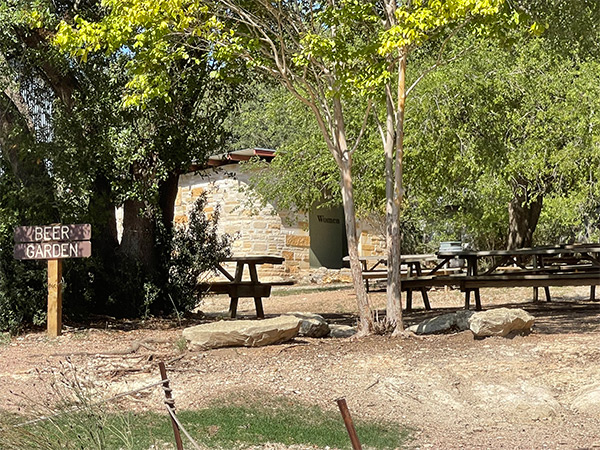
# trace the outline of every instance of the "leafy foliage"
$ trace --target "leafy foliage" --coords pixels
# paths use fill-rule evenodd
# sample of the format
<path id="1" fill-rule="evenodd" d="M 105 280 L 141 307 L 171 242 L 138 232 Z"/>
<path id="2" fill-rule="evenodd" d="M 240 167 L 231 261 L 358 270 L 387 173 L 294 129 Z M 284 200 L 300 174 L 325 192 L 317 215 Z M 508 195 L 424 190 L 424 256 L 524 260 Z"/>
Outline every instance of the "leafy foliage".
<path id="1" fill-rule="evenodd" d="M 463 60 L 425 79 L 411 107 L 420 131 L 407 139 L 407 170 L 414 192 L 438 220 L 451 217 L 456 238 L 462 235 L 483 247 L 503 246 L 508 226 L 507 205 L 513 196 L 525 191 L 531 200 L 544 197 L 555 199 L 547 207 L 543 219 L 546 236 L 539 236 L 540 243 L 574 239 L 579 236 L 568 234 L 560 236 L 549 231 L 569 216 L 569 212 L 549 209 L 561 203 L 557 198 L 570 199 L 566 204 L 596 189 L 598 173 L 598 149 L 596 141 L 596 87 L 590 80 L 596 70 L 594 63 L 579 63 L 575 58 L 562 58 L 549 52 L 543 40 L 535 40 L 506 51 L 485 46 Z M 427 191 L 428 186 L 437 186 L 437 196 L 418 195 Z M 587 199 L 579 205 L 590 204 Z"/>
<path id="2" fill-rule="evenodd" d="M 243 95 L 243 86 L 209 78 L 212 68 L 201 50 L 188 49 L 188 59 L 178 57 L 168 66 L 156 60 L 166 47 L 156 47 L 153 39 L 137 41 L 132 31 L 114 29 L 109 34 L 122 40 L 110 47 L 100 31 L 109 10 L 98 2 L 36 1 L 11 0 L 0 5 L 0 85 L 6 95 L 0 96 L 0 148 L 2 152 L 0 193 L 2 200 L 1 258 L 3 262 L 0 283 L 4 319 L 0 328 L 14 327 L 19 323 L 43 320 L 45 297 L 43 264 L 12 261 L 12 229 L 17 225 L 56 223 L 92 223 L 94 255 L 90 260 L 65 261 L 65 312 L 73 315 L 94 313 L 128 315 L 171 311 L 174 303 L 167 297 L 168 267 L 164 265 L 151 268 L 134 252 L 117 241 L 115 206 L 135 201 L 136 215 L 141 208 L 152 232 L 145 244 L 157 255 L 170 248 L 169 202 L 179 174 L 216 151 L 224 137 L 222 122 Z M 74 59 L 50 45 L 60 20 L 66 33 L 73 22 L 89 24 L 97 39 L 94 47 L 85 47 L 85 58 Z M 155 95 L 157 91 L 144 98 L 144 107 L 123 108 L 127 103 L 128 84 L 140 66 L 139 55 L 146 55 L 148 66 L 154 61 L 161 74 L 151 75 L 149 83 L 158 82 L 165 95 Z M 157 15 L 154 2 L 141 5 L 137 12 L 149 20 Z M 172 36 L 165 30 L 158 30 L 148 21 L 154 37 Z M 47 124 L 44 135 L 39 134 L 40 114 L 45 116 Z M 19 277 L 29 283 L 28 291 L 16 287 Z M 126 3 L 114 2 L 113 6 L 130 15 Z M 65 47 L 76 43 L 64 40 Z"/>
<path id="3" fill-rule="evenodd" d="M 217 209 L 209 216 L 204 210 L 208 198 L 204 192 L 196 201 L 190 213 L 188 226 L 175 229 L 172 240 L 170 256 L 168 263 L 169 273 L 168 295 L 172 294 L 172 298 L 179 310 L 189 311 L 197 305 L 197 294 L 196 287 L 202 274 L 215 271 L 216 265 L 227 257 L 231 255 L 231 246 L 232 238 L 226 234 L 220 235 L 217 229 L 219 217 L 219 210 Z"/>

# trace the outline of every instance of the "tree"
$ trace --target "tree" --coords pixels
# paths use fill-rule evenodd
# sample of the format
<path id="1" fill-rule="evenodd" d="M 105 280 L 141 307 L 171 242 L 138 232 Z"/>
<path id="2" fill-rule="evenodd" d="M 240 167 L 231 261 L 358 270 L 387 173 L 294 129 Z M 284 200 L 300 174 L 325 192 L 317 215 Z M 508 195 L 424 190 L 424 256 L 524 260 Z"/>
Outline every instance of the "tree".
<path id="1" fill-rule="evenodd" d="M 410 155 L 408 160 L 411 176 L 410 184 L 414 192 L 420 192 L 432 185 L 441 186 L 439 198 L 421 200 L 435 209 L 434 201 L 453 208 L 466 236 L 491 236 L 487 243 L 478 238 L 480 243 L 487 246 L 527 247 L 532 245 L 534 233 L 547 199 L 555 206 L 568 203 L 572 211 L 548 210 L 544 219 L 546 236 L 539 239 L 548 243 L 575 238 L 574 227 L 571 236 L 550 231 L 558 227 L 551 222 L 574 223 L 571 213 L 577 211 L 580 218 L 589 217 L 595 206 L 592 200 L 597 186 L 599 160 L 595 111 L 597 107 L 598 89 L 593 79 L 598 70 L 596 61 L 583 62 L 575 55 L 557 55 L 543 37 L 522 42 L 509 49 L 483 46 L 456 63 L 432 75 L 421 85 L 411 112 L 418 120 L 420 135 L 409 141 Z"/>
<path id="2" fill-rule="evenodd" d="M 23 279 L 37 277 L 42 285 L 41 269 L 31 276 L 22 276 L 24 271 L 41 265 L 34 263 L 15 263 L 12 259 L 12 230 L 15 225 L 83 221 L 92 223 L 94 256 L 71 266 L 67 261 L 65 299 L 67 303 L 76 296 L 82 310 L 134 315 L 149 311 L 170 311 L 173 302 L 164 294 L 168 275 L 163 255 L 170 249 L 168 240 L 179 173 L 189 167 L 190 161 L 202 159 L 215 151 L 223 137 L 222 121 L 241 97 L 239 85 L 209 79 L 210 66 L 202 72 L 197 65 L 193 77 L 184 76 L 186 65 L 180 60 L 163 73 L 174 78 L 165 94 L 171 99 L 153 97 L 154 103 L 146 102 L 146 108 L 120 108 L 131 71 L 131 54 L 123 51 L 88 55 L 84 64 L 79 64 L 52 45 L 59 19 L 100 22 L 105 13 L 96 2 L 35 2 L 12 0 L 0 5 L 0 77 L 2 112 L 0 118 L 1 182 L 3 205 L 1 295 L 12 325 L 32 318 L 39 303 L 31 288 L 20 290 L 11 285 L 20 275 Z M 124 239 L 118 243 L 115 206 L 126 203 Z M 37 307 L 14 313 L 25 295 L 30 295 Z M 161 297 L 144 298 L 145 286 L 160 291 Z"/>
<path id="3" fill-rule="evenodd" d="M 403 330 L 400 297 L 400 207 L 404 193 L 402 182 L 405 100 L 412 87 L 406 87 L 406 67 L 409 54 L 432 39 L 439 42 L 439 56 L 436 62 L 414 81 L 415 86 L 425 74 L 446 62 L 444 52 L 450 39 L 461 30 L 470 28 L 482 33 L 496 25 L 512 22 L 511 9 L 502 1 L 459 0 L 450 2 L 399 2 L 392 0 L 381 2 L 301 2 L 297 4 L 258 2 L 243 3 L 226 2 L 222 22 L 235 24 L 231 29 L 234 37 L 227 42 L 227 49 L 277 78 L 301 101 L 311 108 L 316 117 L 328 147 L 341 171 L 349 253 L 361 318 L 369 313 L 367 296 L 360 291 L 354 220 L 354 204 L 348 148 L 345 137 L 344 105 L 347 100 L 346 92 L 373 92 L 381 84 L 386 107 L 385 126 L 380 126 L 386 161 L 386 200 L 388 268 L 388 295 L 386 323 L 398 332 Z M 395 72 L 398 77 L 394 87 L 392 76 Z M 219 36 L 230 36 L 228 32 L 220 31 Z M 362 138 L 363 130 L 357 135 Z"/>
<path id="4" fill-rule="evenodd" d="M 114 61 L 122 61 L 125 89 L 122 94 L 121 104 L 123 113 L 134 126 L 117 136 L 120 143 L 117 162 L 122 170 L 129 171 L 122 197 L 124 204 L 124 230 L 121 251 L 141 262 L 148 271 L 157 271 L 158 257 L 154 243 L 156 231 L 154 221 L 158 220 L 165 231 L 171 229 L 179 175 L 188 169 L 192 162 L 199 162 L 218 150 L 224 135 L 222 122 L 243 96 L 243 87 L 238 81 L 226 82 L 210 77 L 214 62 L 208 58 L 206 51 L 182 46 L 178 36 L 174 35 L 169 25 L 173 21 L 176 29 L 189 27 L 194 21 L 195 13 L 203 8 L 192 2 L 184 6 L 167 1 L 113 2 L 104 2 L 103 16 L 95 20 L 88 20 L 79 16 L 61 23 L 54 41 L 61 49 L 76 57 L 78 62 L 84 67 L 90 58 L 97 60 L 103 57 L 106 65 Z M 231 81 L 242 73 L 231 73 Z"/>
<path id="5" fill-rule="evenodd" d="M 26 321 L 43 321 L 44 291 L 44 265 L 34 262 L 25 264 L 15 261 L 12 254 L 12 236 L 15 225 L 57 222 L 60 216 L 61 198 L 57 195 L 46 155 L 51 129 L 40 103 L 44 103 L 47 108 L 54 100 L 57 106 L 67 109 L 72 106 L 72 95 L 78 84 L 74 74 L 46 44 L 40 30 L 31 28 L 30 2 L 11 0 L 0 5 L 0 194 L 2 200 L 0 208 L 0 320 L 0 328 L 15 331 Z"/>
<path id="6" fill-rule="evenodd" d="M 386 181 L 386 241 L 388 257 L 387 298 L 386 324 L 398 333 L 403 331 L 401 305 L 400 264 L 400 211 L 404 196 L 403 175 L 404 136 L 406 99 L 411 90 L 421 81 L 426 74 L 460 56 L 461 52 L 445 54 L 454 35 L 466 30 L 473 31 L 484 36 L 494 29 L 510 23 L 516 19 L 509 5 L 502 0 L 491 1 L 461 0 L 438 2 L 387 0 L 379 3 L 373 3 L 370 8 L 371 16 L 364 21 L 379 25 L 370 36 L 378 36 L 373 50 L 384 59 L 385 65 L 381 66 L 367 84 L 382 85 L 381 97 L 385 103 L 385 124 L 379 125 L 385 155 Z M 417 76 L 410 87 L 406 85 L 408 59 L 412 52 L 422 47 L 435 51 L 439 54 L 433 65 Z M 393 74 L 398 75 L 394 81 Z"/>
<path id="7" fill-rule="evenodd" d="M 365 105 L 363 126 L 353 132 L 347 128 L 345 105 L 347 99 L 361 94 L 355 80 L 361 70 L 370 71 L 369 60 L 364 56 L 368 47 L 367 22 L 370 12 L 369 3 L 328 1 L 276 2 L 261 0 L 246 3 L 224 0 L 213 5 L 217 21 L 216 32 L 210 37 L 216 48 L 216 57 L 224 60 L 241 59 L 254 68 L 276 80 L 311 111 L 314 116 L 326 147 L 334 159 L 339 172 L 350 263 L 359 314 L 359 335 L 370 334 L 374 328 L 373 316 L 362 279 L 361 265 L 359 261 L 354 192 L 352 180 L 352 159 L 362 137 L 370 109 L 370 103 Z"/>

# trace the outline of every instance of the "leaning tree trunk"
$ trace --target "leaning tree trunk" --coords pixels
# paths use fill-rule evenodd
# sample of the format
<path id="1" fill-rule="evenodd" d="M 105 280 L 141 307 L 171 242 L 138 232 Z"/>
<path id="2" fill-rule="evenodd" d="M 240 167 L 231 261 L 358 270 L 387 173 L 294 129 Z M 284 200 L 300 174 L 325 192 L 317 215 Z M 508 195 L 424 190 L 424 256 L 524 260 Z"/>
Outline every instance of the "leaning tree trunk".
<path id="1" fill-rule="evenodd" d="M 362 266 L 359 258 L 357 229 L 351 172 L 351 163 L 348 161 L 340 166 L 342 195 L 350 266 L 359 315 L 359 335 L 366 335 L 371 333 L 374 327 L 373 318 L 373 314 L 369 304 L 368 296 L 362 276 Z"/>
<path id="2" fill-rule="evenodd" d="M 359 259 L 355 204 L 353 192 L 352 171 L 352 154 L 348 151 L 342 105 L 338 97 L 333 99 L 333 106 L 335 122 L 334 143 L 327 139 L 326 131 L 322 129 L 340 171 L 341 179 L 340 181 L 342 196 L 348 248 L 352 278 L 357 301 L 359 317 L 359 327 L 358 336 L 364 336 L 372 333 L 374 328 L 373 316 L 362 275 L 362 265 Z"/>
<path id="3" fill-rule="evenodd" d="M 515 193 L 508 206 L 509 218 L 509 229 L 507 245 L 508 249 L 531 247 L 533 234 L 538 223 L 542 208 L 543 200 L 543 196 L 539 194 L 531 199 L 526 191 L 520 190 Z"/>

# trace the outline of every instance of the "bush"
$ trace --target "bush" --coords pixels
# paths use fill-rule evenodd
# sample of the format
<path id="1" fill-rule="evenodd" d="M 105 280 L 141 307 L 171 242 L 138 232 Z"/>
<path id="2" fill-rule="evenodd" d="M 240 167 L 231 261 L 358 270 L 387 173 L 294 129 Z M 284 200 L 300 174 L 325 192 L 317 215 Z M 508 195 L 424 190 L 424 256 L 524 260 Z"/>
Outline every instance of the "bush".
<path id="1" fill-rule="evenodd" d="M 207 201 L 206 194 L 202 194 L 196 201 L 190 214 L 188 227 L 177 228 L 173 234 L 168 264 L 168 295 L 171 295 L 171 299 L 179 310 L 188 311 L 194 308 L 197 304 L 197 294 L 195 289 L 201 275 L 215 270 L 218 263 L 227 257 L 231 255 L 231 247 L 232 237 L 226 234 L 218 235 L 219 210 L 215 209 L 210 218 L 204 211 Z"/>
<path id="2" fill-rule="evenodd" d="M 14 334 L 21 330 L 25 323 L 31 323 L 38 325 L 45 323 L 46 315 L 47 292 L 45 263 L 37 261 L 18 261 L 13 258 L 12 251 L 12 240 L 5 237 L 0 245 L 3 250 L 0 254 L 0 331 L 8 331 Z"/>

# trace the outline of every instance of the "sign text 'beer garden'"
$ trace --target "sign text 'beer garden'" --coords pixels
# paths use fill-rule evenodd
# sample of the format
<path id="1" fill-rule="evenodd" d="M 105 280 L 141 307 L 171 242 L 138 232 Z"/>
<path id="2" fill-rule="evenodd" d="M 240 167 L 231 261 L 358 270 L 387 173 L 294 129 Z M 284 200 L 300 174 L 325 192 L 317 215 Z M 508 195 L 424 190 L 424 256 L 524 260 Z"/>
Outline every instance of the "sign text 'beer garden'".
<path id="1" fill-rule="evenodd" d="M 62 327 L 62 259 L 69 258 L 79 258 L 91 256 L 91 224 L 76 224 L 70 225 L 54 224 L 43 226 L 21 226 L 16 228 L 14 234 L 15 245 L 14 250 L 14 258 L 21 260 L 48 260 L 47 284 L 48 288 L 48 302 L 47 325 L 48 334 L 52 337 L 60 336 Z"/>
<path id="2" fill-rule="evenodd" d="M 14 255 L 16 259 L 27 260 L 34 260 L 76 258 L 88 257 L 91 256 L 91 225 L 87 224 L 67 225 L 62 225 L 35 226 L 24 226 L 16 228 L 14 236 L 15 242 Z"/>

